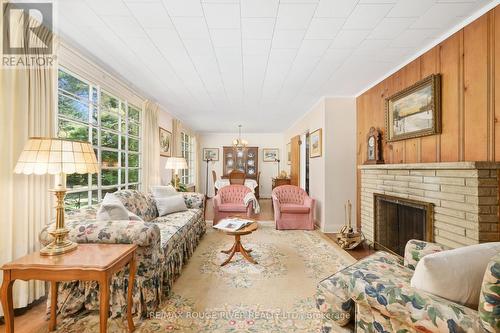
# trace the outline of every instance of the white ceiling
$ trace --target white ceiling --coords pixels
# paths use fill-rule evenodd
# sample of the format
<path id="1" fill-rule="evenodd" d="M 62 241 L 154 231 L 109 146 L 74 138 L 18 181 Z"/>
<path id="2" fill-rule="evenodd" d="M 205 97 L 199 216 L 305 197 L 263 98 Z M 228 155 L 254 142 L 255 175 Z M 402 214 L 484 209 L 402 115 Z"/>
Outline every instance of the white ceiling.
<path id="1" fill-rule="evenodd" d="M 245 132 L 276 132 L 285 129 L 307 111 L 323 96 L 354 96 L 411 57 L 478 10 L 497 1 L 481 0 L 181 0 L 58 0 L 57 32 L 72 44 L 95 57 L 100 63 L 123 77 L 196 130 L 207 132 L 228 132 L 237 130 L 237 124 L 242 124 Z"/>

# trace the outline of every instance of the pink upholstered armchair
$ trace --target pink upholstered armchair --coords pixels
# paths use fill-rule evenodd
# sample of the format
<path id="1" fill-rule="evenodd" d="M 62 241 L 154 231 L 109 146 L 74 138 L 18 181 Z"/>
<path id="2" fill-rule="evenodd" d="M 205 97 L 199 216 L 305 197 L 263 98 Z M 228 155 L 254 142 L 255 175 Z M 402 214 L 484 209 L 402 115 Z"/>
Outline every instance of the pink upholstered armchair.
<path id="1" fill-rule="evenodd" d="M 252 192 L 249 188 L 243 185 L 230 185 L 219 189 L 217 194 L 213 200 L 214 210 L 214 214 L 213 225 L 217 224 L 220 220 L 226 217 L 233 215 L 241 215 L 246 214 L 246 216 L 251 217 L 252 215 L 252 205 L 250 202 L 246 207 L 243 200 L 247 193 Z"/>
<path id="2" fill-rule="evenodd" d="M 283 230 L 289 229 L 314 230 L 314 220 L 315 200 L 309 197 L 305 191 L 299 187 L 291 185 L 283 185 L 276 187 L 273 191 L 272 195 L 274 210 L 274 217 L 276 224 L 276 229 Z"/>

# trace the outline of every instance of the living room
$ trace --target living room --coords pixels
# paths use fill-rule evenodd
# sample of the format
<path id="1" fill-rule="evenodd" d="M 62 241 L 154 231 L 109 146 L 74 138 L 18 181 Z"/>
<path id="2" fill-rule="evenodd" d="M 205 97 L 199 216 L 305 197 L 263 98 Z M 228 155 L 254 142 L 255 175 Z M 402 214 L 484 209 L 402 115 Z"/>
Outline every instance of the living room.
<path id="1" fill-rule="evenodd" d="M 500 2 L 485 0 L 440 1 L 436 0 L 103 0 L 3 1 L 0 88 L 1 124 L 0 203 L 5 214 L 0 225 L 0 332 L 427 332 L 500 332 L 500 205 L 499 201 L 500 135 L 496 133 L 499 113 Z"/>

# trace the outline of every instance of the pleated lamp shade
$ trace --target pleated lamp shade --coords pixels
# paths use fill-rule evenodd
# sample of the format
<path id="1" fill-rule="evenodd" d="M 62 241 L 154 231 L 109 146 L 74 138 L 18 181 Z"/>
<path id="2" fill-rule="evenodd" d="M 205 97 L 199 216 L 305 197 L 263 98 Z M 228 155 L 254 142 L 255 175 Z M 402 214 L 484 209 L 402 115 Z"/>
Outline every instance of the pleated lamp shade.
<path id="1" fill-rule="evenodd" d="M 88 142 L 76 141 L 54 138 L 41 138 L 33 137 L 28 140 L 19 158 L 14 171 L 15 173 L 28 175 L 33 174 L 39 175 L 48 174 L 72 174 L 76 173 L 80 174 L 95 173 L 99 173 L 99 167 L 92 145 Z"/>
<path id="2" fill-rule="evenodd" d="M 169 157 L 167 160 L 166 164 L 165 169 L 171 169 L 176 170 L 187 169 L 188 167 L 185 158 L 181 157 Z"/>

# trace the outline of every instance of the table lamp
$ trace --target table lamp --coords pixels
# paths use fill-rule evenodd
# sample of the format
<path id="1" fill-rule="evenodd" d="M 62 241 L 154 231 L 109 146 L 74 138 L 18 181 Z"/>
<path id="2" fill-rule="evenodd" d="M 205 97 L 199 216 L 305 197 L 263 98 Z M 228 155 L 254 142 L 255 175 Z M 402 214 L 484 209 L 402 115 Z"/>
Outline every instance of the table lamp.
<path id="1" fill-rule="evenodd" d="M 174 170 L 174 176 L 173 174 L 174 182 L 174 186 L 177 190 L 179 181 L 178 174 L 178 170 L 183 169 L 188 169 L 188 166 L 186 161 L 185 158 L 181 157 L 169 157 L 167 160 L 166 164 L 165 169 L 169 169 Z"/>
<path id="2" fill-rule="evenodd" d="M 88 142 L 76 141 L 54 138 L 45 138 L 31 137 L 27 142 L 19 158 L 14 171 L 17 174 L 34 175 L 46 175 L 44 174 L 56 175 L 55 180 L 55 187 L 50 191 L 54 192 L 57 199 L 56 214 L 56 229 L 49 231 L 50 235 L 54 237 L 54 241 L 40 250 L 40 254 L 48 256 L 57 255 L 69 252 L 77 248 L 77 244 L 67 239 L 69 231 L 65 228 L 64 221 L 64 200 L 66 193 L 66 175 L 76 173 L 80 174 L 99 173 L 99 166 L 92 145 Z"/>

